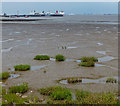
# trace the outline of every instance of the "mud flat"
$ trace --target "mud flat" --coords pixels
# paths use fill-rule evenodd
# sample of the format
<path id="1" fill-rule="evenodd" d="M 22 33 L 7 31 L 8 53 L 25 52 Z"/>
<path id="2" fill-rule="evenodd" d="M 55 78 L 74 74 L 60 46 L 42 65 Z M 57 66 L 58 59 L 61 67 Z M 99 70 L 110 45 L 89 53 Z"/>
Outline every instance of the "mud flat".
<path id="1" fill-rule="evenodd" d="M 28 64 L 36 67 L 32 67 L 34 71 L 18 72 L 21 76 L 16 79 L 10 79 L 5 82 L 7 83 L 6 88 L 16 84 L 27 82 L 31 88 L 38 89 L 40 88 L 58 85 L 72 89 L 84 89 L 93 92 L 113 92 L 118 90 L 118 84 L 97 83 L 91 84 L 87 83 L 87 84 L 62 85 L 55 81 L 68 77 L 88 77 L 92 78 L 101 77 L 111 77 L 118 76 L 118 43 L 115 37 L 118 37 L 117 30 L 117 25 L 113 24 L 98 24 L 76 23 L 46 23 L 42 23 L 38 22 L 37 24 L 29 23 L 3 23 L 3 37 L 1 42 L 3 46 L 2 48 L 3 62 L 2 64 L 3 72 L 8 71 L 13 72 L 9 68 L 13 69 L 14 65 L 24 64 Z M 83 56 L 95 56 L 100 60 L 98 64 L 103 64 L 95 67 L 85 67 L 77 66 Z M 38 61 L 33 59 L 35 55 L 46 54 L 50 56 L 50 60 L 42 61 Z M 57 54 L 61 54 L 66 57 L 66 61 L 62 62 L 56 62 L 54 58 Z M 18 31 L 20 33 L 14 33 Z M 81 33 L 81 36 L 77 35 Z M 78 61 L 72 61 L 76 59 Z"/>

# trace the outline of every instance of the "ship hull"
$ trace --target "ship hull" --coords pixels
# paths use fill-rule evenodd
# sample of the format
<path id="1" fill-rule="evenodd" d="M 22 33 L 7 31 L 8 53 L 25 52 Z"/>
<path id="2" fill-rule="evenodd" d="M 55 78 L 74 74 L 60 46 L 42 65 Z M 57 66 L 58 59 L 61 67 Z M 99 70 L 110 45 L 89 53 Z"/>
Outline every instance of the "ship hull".
<path id="1" fill-rule="evenodd" d="M 60 14 L 53 14 L 49 16 L 58 17 L 62 17 L 64 15 Z"/>

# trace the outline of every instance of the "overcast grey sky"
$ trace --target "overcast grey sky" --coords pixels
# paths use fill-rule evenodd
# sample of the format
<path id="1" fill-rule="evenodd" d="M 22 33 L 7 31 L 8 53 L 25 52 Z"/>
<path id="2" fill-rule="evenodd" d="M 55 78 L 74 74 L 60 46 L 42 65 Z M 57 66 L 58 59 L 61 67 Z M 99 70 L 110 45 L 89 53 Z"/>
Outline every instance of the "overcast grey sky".
<path id="1" fill-rule="evenodd" d="M 57 10 L 61 10 L 65 11 L 66 14 L 72 14 L 70 13 L 77 14 L 117 14 L 118 10 L 118 3 L 116 2 L 3 2 L 2 5 L 2 10 L 3 14 L 5 12 L 9 14 L 16 14 L 19 9 L 19 13 L 24 14 L 28 14 L 31 10 L 35 10 L 39 12 L 45 10 L 43 11 L 48 11 L 55 12 Z"/>

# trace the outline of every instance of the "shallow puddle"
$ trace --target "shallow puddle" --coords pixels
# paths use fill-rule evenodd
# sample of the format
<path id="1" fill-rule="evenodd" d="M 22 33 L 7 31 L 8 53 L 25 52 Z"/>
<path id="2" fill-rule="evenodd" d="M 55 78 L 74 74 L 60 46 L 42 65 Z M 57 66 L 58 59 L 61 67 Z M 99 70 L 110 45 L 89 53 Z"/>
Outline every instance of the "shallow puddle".
<path id="1" fill-rule="evenodd" d="M 82 36 L 82 34 L 81 34 L 75 34 L 73 35 Z"/>
<path id="2" fill-rule="evenodd" d="M 69 59 L 65 59 L 65 61 L 70 62 L 81 62 L 81 60 Z M 56 61 L 56 59 L 52 58 L 50 58 L 50 61 Z"/>
<path id="3" fill-rule="evenodd" d="M 106 55 L 106 51 L 95 51 L 100 54 Z"/>
<path id="4" fill-rule="evenodd" d="M 101 31 L 97 31 L 96 33 L 101 33 Z"/>
<path id="5" fill-rule="evenodd" d="M 100 28 L 101 27 L 96 27 L 96 29 Z"/>
<path id="6" fill-rule="evenodd" d="M 106 56 L 104 57 L 98 58 L 98 62 L 105 62 L 110 61 L 117 58 L 110 56 Z"/>
<path id="7" fill-rule="evenodd" d="M 10 79 L 19 77 L 21 75 L 15 74 L 10 74 L 10 78 L 9 76 Z"/>
<path id="8" fill-rule="evenodd" d="M 117 81 L 118 83 L 118 77 L 116 76 L 113 77 L 106 77 L 98 79 L 89 79 L 85 78 L 87 79 L 83 78 L 81 80 L 83 81 L 79 82 L 74 82 L 76 83 L 80 83 L 85 84 L 89 83 L 90 85 L 90 83 L 97 84 L 101 83 L 102 84 L 106 84 L 106 82 L 107 78 L 115 78 Z M 67 82 L 69 81 L 66 79 L 67 80 L 62 80 L 58 83 L 65 84 L 71 84 Z M 73 84 L 74 84 L 74 83 L 73 82 Z"/>
<path id="9" fill-rule="evenodd" d="M 52 58 L 50 58 L 50 61 L 56 61 L 56 59 Z"/>
<path id="10" fill-rule="evenodd" d="M 97 42 L 98 46 L 102 46 L 104 44 L 102 43 L 99 42 L 98 44 Z"/>
<path id="11" fill-rule="evenodd" d="M 0 42 L 4 43 L 2 42 L 6 42 L 14 40 L 15 39 L 10 39 L 1 41 Z"/>
<path id="12" fill-rule="evenodd" d="M 76 47 L 72 46 L 74 47 L 70 46 L 72 47 L 67 47 L 67 49 L 72 49 L 77 48 L 79 47 Z"/>
<path id="13" fill-rule="evenodd" d="M 108 29 L 103 30 L 106 32 L 107 30 Z"/>
<path id="14" fill-rule="evenodd" d="M 22 40 L 16 40 L 16 42 L 20 42 Z"/>
<path id="15" fill-rule="evenodd" d="M 98 67 L 105 66 L 105 65 L 95 63 L 95 67 Z"/>
<path id="16" fill-rule="evenodd" d="M 81 60 L 74 60 L 77 62 L 81 62 Z"/>
<path id="17" fill-rule="evenodd" d="M 66 31 L 69 31 L 71 29 L 66 29 Z"/>
<path id="18" fill-rule="evenodd" d="M 61 35 L 56 35 L 58 37 Z"/>
<path id="19" fill-rule="evenodd" d="M 43 65 L 39 66 L 31 66 L 31 69 L 30 70 L 32 71 L 43 68 L 47 66 L 48 65 Z"/>
<path id="20" fill-rule="evenodd" d="M 32 40 L 31 37 L 29 40 L 28 38 L 27 45 L 29 45 Z"/>
<path id="21" fill-rule="evenodd" d="M 11 47 L 7 49 L 2 49 L 1 52 L 3 53 L 4 52 L 8 52 L 12 50 L 14 48 L 12 47 Z"/>
<path id="22" fill-rule="evenodd" d="M 20 32 L 14 32 L 17 34 L 22 33 Z"/>
<path id="23" fill-rule="evenodd" d="M 73 59 L 67 59 L 64 61 L 76 61 Z"/>
<path id="24" fill-rule="evenodd" d="M 45 34 L 45 32 L 40 32 L 43 34 Z"/>
<path id="25" fill-rule="evenodd" d="M 64 84 L 68 84 L 68 80 L 62 80 L 58 83 Z"/>

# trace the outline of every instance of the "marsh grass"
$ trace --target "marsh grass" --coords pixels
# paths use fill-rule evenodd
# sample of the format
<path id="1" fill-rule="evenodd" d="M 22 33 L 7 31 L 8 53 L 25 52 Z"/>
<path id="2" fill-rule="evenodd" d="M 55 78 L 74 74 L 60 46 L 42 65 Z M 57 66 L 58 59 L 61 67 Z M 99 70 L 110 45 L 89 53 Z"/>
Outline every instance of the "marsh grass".
<path id="1" fill-rule="evenodd" d="M 72 95 L 70 90 L 66 89 L 60 89 L 62 90 L 57 90 L 52 93 L 51 96 L 54 100 L 59 100 L 72 99 Z"/>
<path id="2" fill-rule="evenodd" d="M 34 57 L 34 60 L 50 60 L 50 57 L 47 55 L 38 55 Z"/>
<path id="3" fill-rule="evenodd" d="M 39 90 L 42 95 L 45 95 L 50 96 L 53 92 L 58 91 L 63 89 L 65 89 L 59 86 L 55 86 L 57 87 L 52 87 L 42 88 Z"/>
<path id="4" fill-rule="evenodd" d="M 78 90 L 76 92 L 76 98 L 79 102 L 80 101 L 84 98 L 85 98 L 90 95 L 90 93 L 86 91 L 80 90 L 82 91 Z"/>
<path id="5" fill-rule="evenodd" d="M 89 96 L 85 98 L 84 99 L 83 104 L 116 104 L 117 103 L 117 99 L 116 99 L 115 95 L 111 94 L 112 93 L 108 93 L 104 94 L 106 93 L 103 93 L 99 94 L 92 94 Z"/>
<path id="6" fill-rule="evenodd" d="M 107 78 L 106 83 L 117 83 L 117 80 L 114 78 Z"/>
<path id="7" fill-rule="evenodd" d="M 72 78 L 67 78 L 68 83 L 75 83 L 82 82 L 82 79 L 74 77 Z"/>
<path id="8" fill-rule="evenodd" d="M 81 58 L 81 61 L 84 62 L 90 62 L 88 61 L 98 62 L 98 59 L 95 57 L 87 57 L 85 56 Z"/>
<path id="9" fill-rule="evenodd" d="M 21 98 L 15 94 L 11 93 L 10 93 L 3 95 L 2 105 L 3 104 L 24 104 L 22 103 L 26 100 L 22 98 Z"/>
<path id="10" fill-rule="evenodd" d="M 10 73 L 8 72 L 2 72 L 4 73 L 0 73 L 0 79 L 5 80 L 9 78 L 10 77 Z"/>
<path id="11" fill-rule="evenodd" d="M 76 98 L 78 102 L 78 104 L 116 104 L 118 102 L 116 96 L 114 94 L 110 93 L 92 93 L 85 91 L 78 91 L 77 89 L 76 94 Z"/>
<path id="12" fill-rule="evenodd" d="M 62 104 L 60 105 L 67 104 L 65 105 L 72 104 L 76 104 L 78 103 L 74 100 L 64 99 L 66 100 L 54 100 L 50 98 L 48 99 L 47 99 L 46 103 L 49 104 Z"/>
<path id="13" fill-rule="evenodd" d="M 72 94 L 70 90 L 66 88 L 63 88 L 59 86 L 55 86 L 57 87 L 53 87 L 43 88 L 39 90 L 42 95 L 46 95 L 51 97 L 51 98 L 55 100 L 59 100 L 72 99 Z"/>
<path id="14" fill-rule="evenodd" d="M 10 87 L 9 89 L 9 93 L 24 93 L 28 91 L 28 84 L 26 83 L 21 84 L 23 85 L 18 85 Z"/>
<path id="15" fill-rule="evenodd" d="M 30 70 L 31 66 L 29 65 L 17 65 L 15 66 L 14 67 L 15 71 L 26 71 Z"/>
<path id="16" fill-rule="evenodd" d="M 87 62 L 82 62 L 78 65 L 80 66 L 89 67 L 94 67 L 95 66 L 95 62 L 93 61 L 89 61 Z"/>
<path id="17" fill-rule="evenodd" d="M 65 57 L 63 55 L 59 54 L 58 55 L 57 54 L 55 58 L 56 60 L 57 61 L 65 61 Z"/>

